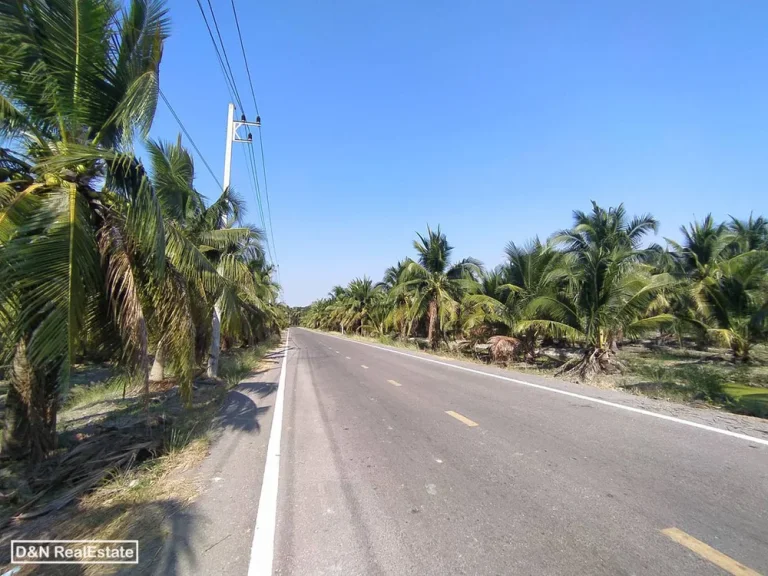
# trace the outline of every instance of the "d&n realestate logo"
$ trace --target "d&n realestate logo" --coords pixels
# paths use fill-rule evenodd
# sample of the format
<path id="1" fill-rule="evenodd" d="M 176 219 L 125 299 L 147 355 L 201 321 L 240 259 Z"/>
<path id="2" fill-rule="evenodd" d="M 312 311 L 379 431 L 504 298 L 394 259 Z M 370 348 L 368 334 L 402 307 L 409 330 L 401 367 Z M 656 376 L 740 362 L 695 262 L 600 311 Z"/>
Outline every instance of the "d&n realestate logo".
<path id="1" fill-rule="evenodd" d="M 138 540 L 13 540 L 11 544 L 11 564 L 138 564 L 139 557 Z"/>

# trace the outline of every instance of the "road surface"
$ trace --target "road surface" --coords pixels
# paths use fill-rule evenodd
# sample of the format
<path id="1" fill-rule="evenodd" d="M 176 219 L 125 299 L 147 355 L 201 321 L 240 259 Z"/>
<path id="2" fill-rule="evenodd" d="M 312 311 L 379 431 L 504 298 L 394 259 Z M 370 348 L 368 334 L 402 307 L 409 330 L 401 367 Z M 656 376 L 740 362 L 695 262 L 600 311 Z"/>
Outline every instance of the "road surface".
<path id="1" fill-rule="evenodd" d="M 286 370 L 273 568 L 276 574 L 435 574 L 768 574 L 768 447 L 764 439 L 752 441 L 590 401 L 590 388 L 544 381 L 545 386 L 578 393 L 587 398 L 568 396 L 429 361 L 419 355 L 389 350 L 302 329 L 291 329 Z M 511 374 L 492 368 L 456 363 L 480 372 Z M 594 391 L 593 397 L 606 398 L 606 392 Z M 542 382 L 525 375 L 520 380 Z"/>

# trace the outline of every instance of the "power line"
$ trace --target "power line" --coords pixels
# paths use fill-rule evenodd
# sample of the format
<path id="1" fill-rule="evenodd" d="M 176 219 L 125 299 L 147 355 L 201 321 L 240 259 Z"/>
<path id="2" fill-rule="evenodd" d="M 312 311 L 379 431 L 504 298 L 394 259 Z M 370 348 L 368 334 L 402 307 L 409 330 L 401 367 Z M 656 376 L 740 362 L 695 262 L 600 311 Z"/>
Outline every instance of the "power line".
<path id="1" fill-rule="evenodd" d="M 262 137 L 261 126 L 259 126 L 258 133 L 259 131 L 260 152 L 261 150 L 262 169 L 264 182 L 265 194 L 267 206 L 268 218 L 270 226 L 270 235 L 275 255 L 275 259 L 277 259 L 277 253 L 273 233 L 273 227 L 272 223 L 270 202 L 266 172 L 266 166 L 264 158 L 264 151 Z M 278 279 L 279 277 L 279 266 L 278 268 Z"/>
<path id="2" fill-rule="evenodd" d="M 237 100 L 240 107 L 241 113 L 245 110 L 240 97 L 235 81 L 235 77 L 232 71 L 230 64 L 219 28 L 211 2 L 211 0 L 207 0 L 208 5 L 210 10 L 214 25 L 221 46 L 222 54 L 231 78 Z"/>
<path id="3" fill-rule="evenodd" d="M 221 189 L 222 185 L 221 183 L 200 151 L 196 144 L 184 125 L 180 118 L 171 105 L 169 101 L 163 92 L 159 89 L 159 94 L 173 116 L 179 125 L 183 133 L 189 140 L 192 146 L 214 180 Z"/>
<path id="4" fill-rule="evenodd" d="M 254 183 L 255 182 L 252 165 L 249 155 L 243 147 L 242 151 L 243 153 L 243 157 L 249 177 L 251 191 L 257 204 L 259 211 L 259 217 L 261 221 L 264 232 L 266 235 L 266 231 L 264 227 L 264 223 L 262 207 L 261 200 Z"/>
<path id="5" fill-rule="evenodd" d="M 234 0 L 230 0 L 237 30 L 240 45 L 246 70 L 250 88 L 250 90 L 255 108 L 256 114 L 259 115 L 259 111 L 249 67 L 243 41 L 237 13 Z"/>
<path id="6" fill-rule="evenodd" d="M 261 198 L 261 194 L 258 177 L 258 172 L 252 145 L 249 148 L 249 157 L 250 165 L 249 172 L 252 176 L 255 183 L 255 194 L 260 214 L 260 217 L 265 236 L 264 240 L 267 247 L 267 251 L 269 255 L 270 261 L 274 263 L 275 261 L 271 244 L 269 240 L 269 231 L 267 227 L 264 215 L 265 214 Z"/>
<path id="7" fill-rule="evenodd" d="M 214 37 L 204 10 L 200 0 L 197 0 L 197 4 L 213 45 L 222 73 L 224 76 L 227 87 L 230 97 L 238 103 L 242 111 L 242 104 L 234 82 L 234 77 L 230 78 L 221 55 L 218 45 Z"/>
<path id="8" fill-rule="evenodd" d="M 276 245 L 274 240 L 270 201 L 269 197 L 267 176 L 262 134 L 261 125 L 259 125 L 258 129 L 260 150 L 262 166 L 262 172 L 264 180 L 264 186 L 269 224 L 270 224 L 269 231 L 271 239 L 271 243 L 275 254 L 275 260 L 277 257 Z M 243 58 L 247 74 L 250 90 L 257 116 L 260 116 L 254 88 L 240 27 L 239 20 L 234 0 L 230 0 L 232 8 Z M 257 187 L 258 185 L 258 177 L 257 179 Z M 278 269 L 278 277 L 279 275 L 279 267 Z"/>

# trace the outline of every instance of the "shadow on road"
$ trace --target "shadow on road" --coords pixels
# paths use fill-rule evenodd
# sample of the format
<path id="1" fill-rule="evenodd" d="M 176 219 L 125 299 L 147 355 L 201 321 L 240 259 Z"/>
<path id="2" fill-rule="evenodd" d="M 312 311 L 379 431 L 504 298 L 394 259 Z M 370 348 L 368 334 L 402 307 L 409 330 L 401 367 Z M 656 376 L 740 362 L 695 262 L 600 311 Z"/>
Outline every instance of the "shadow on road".
<path id="1" fill-rule="evenodd" d="M 212 425 L 212 432 L 218 432 L 229 430 L 236 430 L 248 432 L 255 431 L 260 432 L 259 416 L 270 410 L 269 406 L 258 407 L 249 396 L 243 392 L 247 390 L 246 386 L 258 386 L 254 383 L 242 385 L 228 393 L 220 412 L 214 419 Z M 269 386 L 268 383 L 262 386 Z"/>

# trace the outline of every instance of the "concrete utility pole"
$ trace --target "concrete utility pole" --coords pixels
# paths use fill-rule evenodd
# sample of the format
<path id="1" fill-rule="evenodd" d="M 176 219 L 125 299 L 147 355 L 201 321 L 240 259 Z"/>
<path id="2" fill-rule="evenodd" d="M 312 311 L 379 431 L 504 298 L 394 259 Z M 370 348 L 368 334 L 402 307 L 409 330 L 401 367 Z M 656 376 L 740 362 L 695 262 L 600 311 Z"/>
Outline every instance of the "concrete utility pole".
<path id="1" fill-rule="evenodd" d="M 240 121 L 234 121 L 235 106 L 232 102 L 228 106 L 227 132 L 225 150 L 223 185 L 223 193 L 230 187 L 231 177 L 232 145 L 236 142 L 252 144 L 252 135 L 249 130 L 244 137 L 237 132 L 243 127 L 260 127 L 260 117 L 257 117 L 255 122 L 248 122 L 242 113 Z M 221 343 L 221 331 L 220 306 L 217 299 L 212 316 L 212 338 L 208 361 L 207 372 L 208 377 L 213 378 L 217 377 Z M 224 224 L 225 228 L 230 223 L 225 220 Z"/>

